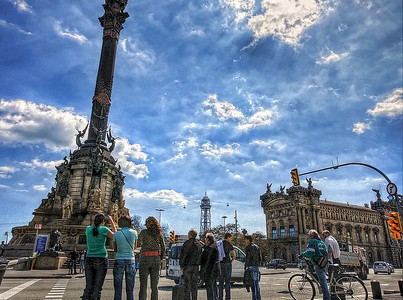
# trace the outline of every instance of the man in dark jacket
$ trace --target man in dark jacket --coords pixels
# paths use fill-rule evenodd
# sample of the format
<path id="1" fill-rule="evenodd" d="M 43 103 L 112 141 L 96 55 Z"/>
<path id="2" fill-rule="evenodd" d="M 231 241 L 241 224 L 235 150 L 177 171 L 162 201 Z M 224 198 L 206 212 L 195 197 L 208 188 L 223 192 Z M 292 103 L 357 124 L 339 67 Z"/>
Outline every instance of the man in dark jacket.
<path id="1" fill-rule="evenodd" d="M 199 268 L 201 258 L 202 250 L 202 246 L 200 242 L 196 240 L 197 233 L 196 229 L 192 228 L 188 233 L 188 239 L 183 245 L 180 256 L 179 262 L 180 268 L 184 276 L 184 287 L 185 299 L 197 300 L 197 288 Z"/>
<path id="2" fill-rule="evenodd" d="M 218 258 L 219 258 L 217 246 L 214 242 L 214 235 L 211 233 L 207 233 L 206 236 L 205 244 L 201 259 L 201 277 L 204 281 L 206 289 L 207 295 L 207 300 L 217 300 L 217 289 L 216 282 L 218 274 L 218 265 L 219 263 Z"/>
<path id="3" fill-rule="evenodd" d="M 252 292 L 252 300 L 261 300 L 260 287 L 259 283 L 260 279 L 260 275 L 259 268 L 262 258 L 260 249 L 257 245 L 253 243 L 252 236 L 248 235 L 245 236 L 246 242 L 246 249 L 245 272 L 249 271 L 251 276 L 252 282 L 251 286 Z"/>

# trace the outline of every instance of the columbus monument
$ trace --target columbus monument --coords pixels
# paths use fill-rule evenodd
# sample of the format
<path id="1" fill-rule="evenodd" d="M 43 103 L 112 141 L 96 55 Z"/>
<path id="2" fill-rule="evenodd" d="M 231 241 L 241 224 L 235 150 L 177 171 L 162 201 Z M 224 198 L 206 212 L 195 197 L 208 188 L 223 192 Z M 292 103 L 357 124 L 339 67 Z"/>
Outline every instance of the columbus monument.
<path id="1" fill-rule="evenodd" d="M 115 62 L 118 42 L 122 26 L 129 14 L 124 11 L 128 0 L 105 0 L 103 7 L 105 11 L 104 15 L 98 18 L 103 29 L 103 41 L 94 95 L 92 99 L 92 110 L 89 122 L 82 130 L 76 128 L 77 132 L 76 139 L 77 149 L 64 158 L 63 164 L 56 166 L 57 172 L 55 180 L 55 185 L 33 213 L 34 217 L 27 226 L 13 227 L 12 232 L 12 238 L 7 248 L 10 255 L 17 256 L 27 256 L 32 254 L 38 228 L 40 234 L 50 234 L 50 247 L 54 247 L 56 242 L 61 244 L 63 250 L 81 249 L 85 248 L 85 227 L 90 225 L 95 215 L 99 212 L 108 213 L 116 222 L 120 215 L 129 215 L 122 194 L 125 178 L 117 161 L 112 155 L 115 145 L 116 137 L 112 136 L 111 128 L 108 124 L 108 117 L 110 109 Z M 56 233 L 57 241 L 53 238 Z M 83 140 L 87 133 L 87 140 Z"/>

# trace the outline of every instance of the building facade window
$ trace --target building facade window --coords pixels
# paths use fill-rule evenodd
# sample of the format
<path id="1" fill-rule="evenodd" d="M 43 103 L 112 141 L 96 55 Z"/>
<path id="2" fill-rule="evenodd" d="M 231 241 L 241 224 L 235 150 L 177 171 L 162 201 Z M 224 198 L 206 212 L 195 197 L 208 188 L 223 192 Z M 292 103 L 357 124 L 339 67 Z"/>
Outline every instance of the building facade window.
<path id="1" fill-rule="evenodd" d="M 286 233 L 285 228 L 284 226 L 280 226 L 280 237 L 282 238 L 286 237 Z"/>
<path id="2" fill-rule="evenodd" d="M 277 238 L 277 231 L 276 227 L 272 227 L 272 238 L 275 239 Z"/>
<path id="3" fill-rule="evenodd" d="M 379 243 L 379 237 L 377 232 L 374 232 L 374 239 L 376 243 Z"/>
<path id="4" fill-rule="evenodd" d="M 295 234 L 294 225 L 289 225 L 289 233 L 290 237 L 294 237 Z"/>

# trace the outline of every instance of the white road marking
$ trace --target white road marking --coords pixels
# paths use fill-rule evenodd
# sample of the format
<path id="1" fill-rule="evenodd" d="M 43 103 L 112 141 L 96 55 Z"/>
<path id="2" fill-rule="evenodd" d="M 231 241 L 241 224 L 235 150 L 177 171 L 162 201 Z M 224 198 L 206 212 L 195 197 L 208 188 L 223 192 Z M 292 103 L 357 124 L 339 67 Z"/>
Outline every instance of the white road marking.
<path id="1" fill-rule="evenodd" d="M 6 300 L 10 298 L 23 290 L 33 284 L 41 280 L 42 279 L 37 279 L 35 280 L 31 280 L 23 284 L 17 286 L 7 291 L 0 294 L 0 300 Z"/>
<path id="2" fill-rule="evenodd" d="M 69 279 L 60 279 L 54 286 L 47 295 L 48 296 L 45 296 L 44 300 L 59 300 L 63 299 L 64 294 L 67 287 L 67 286 Z"/>

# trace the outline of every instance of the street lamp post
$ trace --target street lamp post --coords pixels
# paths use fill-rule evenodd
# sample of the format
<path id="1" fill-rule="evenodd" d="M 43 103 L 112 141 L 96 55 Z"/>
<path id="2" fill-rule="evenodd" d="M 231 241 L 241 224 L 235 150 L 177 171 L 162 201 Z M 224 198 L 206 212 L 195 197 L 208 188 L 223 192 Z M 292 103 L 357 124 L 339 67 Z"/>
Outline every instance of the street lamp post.
<path id="1" fill-rule="evenodd" d="M 165 210 L 163 209 L 156 208 L 158 209 L 155 210 L 159 212 L 159 223 L 161 226 L 161 220 L 162 212 Z"/>
<path id="2" fill-rule="evenodd" d="M 224 232 L 225 230 L 225 224 L 227 216 L 223 216 L 222 219 L 223 217 L 224 228 Z"/>

